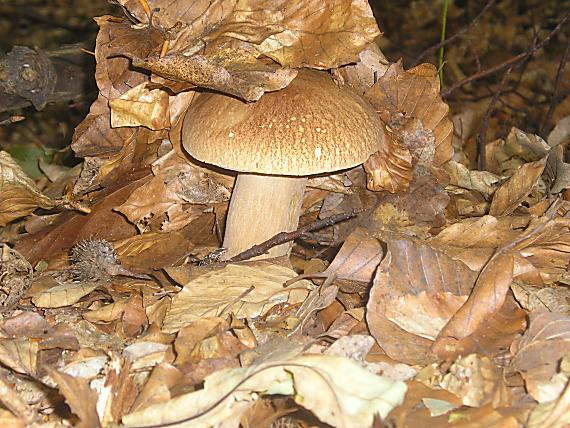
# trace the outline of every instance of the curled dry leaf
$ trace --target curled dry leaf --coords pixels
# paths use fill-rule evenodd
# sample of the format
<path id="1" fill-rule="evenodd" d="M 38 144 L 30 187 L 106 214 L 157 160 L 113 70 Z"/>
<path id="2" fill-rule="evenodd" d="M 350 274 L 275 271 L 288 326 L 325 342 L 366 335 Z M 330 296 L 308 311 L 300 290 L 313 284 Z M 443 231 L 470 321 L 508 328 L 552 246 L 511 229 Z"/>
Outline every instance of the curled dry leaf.
<path id="1" fill-rule="evenodd" d="M 502 377 L 501 369 L 492 363 L 489 358 L 475 354 L 471 354 L 465 357 L 458 357 L 442 380 L 441 387 L 461 398 L 464 405 L 474 407 L 478 407 L 492 402 L 496 408 L 501 404 L 510 404 L 506 396 L 508 396 L 508 391 Z"/>
<path id="2" fill-rule="evenodd" d="M 456 352 L 459 347 L 460 340 L 475 333 L 479 327 L 494 314 L 499 311 L 505 302 L 513 278 L 514 262 L 513 254 L 507 252 L 498 255 L 491 259 L 480 274 L 469 298 L 447 323 L 441 331 L 434 344 L 433 349 L 438 355 L 448 357 Z"/>
<path id="3" fill-rule="evenodd" d="M 96 392 L 90 388 L 88 380 L 78 377 L 74 377 L 48 367 L 48 372 L 50 376 L 57 384 L 60 393 L 64 396 L 72 411 L 75 414 L 80 418 L 80 422 L 76 426 L 79 428 L 97 428 L 101 426 L 96 406 L 98 398 Z"/>
<path id="4" fill-rule="evenodd" d="M 352 88 L 356 92 L 362 95 L 386 72 L 390 64 L 381 51 L 377 44 L 371 44 L 359 53 L 357 64 L 351 64 L 341 67 L 332 73 L 338 73 L 344 83 Z"/>
<path id="5" fill-rule="evenodd" d="M 558 371 L 560 360 L 570 352 L 570 318 L 567 314 L 551 312 L 535 312 L 530 313 L 529 328 L 524 335 L 513 342 L 511 351 L 514 355 L 509 367 L 510 370 L 519 372 L 525 381 L 526 388 L 533 398 L 540 402 L 551 401 L 561 392 L 561 387 L 556 388 L 554 377 Z"/>
<path id="6" fill-rule="evenodd" d="M 245 64 L 237 62 L 226 64 L 218 62 L 216 57 L 201 55 L 186 56 L 178 54 L 173 54 L 162 58 L 156 57 L 151 57 L 143 59 L 132 57 L 133 66 L 149 70 L 165 78 L 189 83 L 196 86 L 230 94 L 249 102 L 257 101 L 266 92 L 279 90 L 287 86 L 297 76 L 297 71 L 292 69 L 282 69 L 261 64 Z"/>
<path id="7" fill-rule="evenodd" d="M 453 125 L 448 116 L 449 107 L 441 99 L 438 75 L 435 67 L 430 64 L 422 64 L 405 72 L 400 62 L 391 65 L 384 75 L 366 92 L 365 96 L 379 112 L 380 116 L 388 126 L 389 131 L 393 132 L 398 138 L 398 142 L 407 148 L 419 159 L 426 163 L 440 166 L 451 158 L 453 151 L 451 143 L 452 137 Z"/>
<path id="8" fill-rule="evenodd" d="M 41 193 L 31 178 L 27 176 L 20 166 L 14 161 L 10 154 L 4 151 L 0 151 L 0 227 L 5 225 L 11 221 L 25 216 L 29 214 L 39 207 L 46 208 L 52 208 L 57 205 L 54 201 Z"/>
<path id="9" fill-rule="evenodd" d="M 18 252 L 10 248 L 5 244 L 0 243 L 0 312 L 12 309 L 28 290 L 32 282 L 33 276 L 33 269 L 30 263 Z"/>
<path id="10" fill-rule="evenodd" d="M 205 381 L 204 389 L 177 397 L 166 403 L 152 406 L 142 411 L 128 415 L 122 419 L 126 426 L 140 425 L 149 420 L 165 423 L 178 421 L 188 418 L 187 423 L 197 427 L 216 426 L 231 416 L 232 420 L 245 411 L 243 407 L 237 416 L 235 412 L 239 407 L 256 400 L 259 392 L 271 395 L 279 394 L 293 397 L 297 403 L 315 414 L 320 420 L 333 426 L 348 428 L 358 428 L 371 426 L 375 413 L 384 418 L 395 407 L 402 402 L 407 388 L 403 382 L 394 381 L 372 374 L 350 359 L 325 355 L 301 355 L 295 357 L 263 363 L 244 368 L 238 368 L 219 371 L 209 376 Z"/>
<path id="11" fill-rule="evenodd" d="M 391 193 L 395 193 L 407 190 L 411 181 L 412 173 L 412 155 L 410 151 L 402 145 L 398 143 L 390 133 L 385 133 L 385 144 L 381 150 L 370 156 L 368 160 L 363 164 L 365 170 L 367 174 L 367 189 L 374 191 L 387 191 Z"/>
<path id="12" fill-rule="evenodd" d="M 500 180 L 500 177 L 487 171 L 470 170 L 463 164 L 451 160 L 444 165 L 445 171 L 449 174 L 450 180 L 449 184 L 458 187 L 469 190 L 474 190 L 482 194 L 485 198 L 489 198 L 494 193 L 497 184 Z"/>
<path id="13" fill-rule="evenodd" d="M 185 0 L 170 1 L 158 0 L 148 0 L 150 10 L 161 9 L 152 16 L 165 28 L 177 27 L 177 37 L 171 44 L 174 52 L 181 53 L 200 46 L 198 40 L 210 44 L 218 39 L 227 43 L 228 39 L 237 41 L 258 55 L 264 55 L 276 61 L 285 67 L 307 67 L 327 69 L 356 61 L 360 52 L 377 37 L 380 33 L 367 0 L 330 0 L 326 2 L 319 0 L 238 0 L 195 1 L 189 6 Z M 142 22 L 148 22 L 148 18 L 138 2 L 122 0 L 126 8 Z"/>
<path id="14" fill-rule="evenodd" d="M 88 115 L 75 130 L 71 147 L 75 151 L 76 155 L 81 157 L 102 155 L 106 156 L 120 150 L 126 142 L 131 140 L 135 134 L 135 130 L 127 128 L 111 128 L 109 117 L 110 110 L 108 104 L 109 100 L 117 98 L 131 89 L 143 83 L 148 81 L 148 75 L 130 69 L 130 62 L 127 58 L 116 56 L 122 53 L 144 56 L 148 56 L 151 52 L 158 49 L 162 42 L 162 35 L 155 28 L 135 29 L 129 23 L 115 20 L 111 17 L 107 16 L 95 19 L 100 28 L 96 39 L 95 56 L 97 63 L 95 76 L 99 92 L 98 99 L 92 104 Z"/>
<path id="15" fill-rule="evenodd" d="M 229 200 L 230 192 L 223 184 L 215 180 L 215 176 L 176 155 L 173 150 L 155 162 L 152 167 L 154 177 L 148 182 L 134 191 L 126 201 L 115 209 L 123 214 L 140 229 L 146 226 L 152 216 L 162 219 L 161 230 L 170 231 L 181 229 L 202 214 L 203 209 L 199 207 L 189 210 L 186 204 L 212 204 Z M 164 219 L 164 214 L 168 214 L 168 219 Z"/>
<path id="16" fill-rule="evenodd" d="M 109 105 L 111 113 L 111 128 L 126 127 L 144 126 L 152 130 L 166 129 L 170 127 L 170 119 L 168 107 L 169 96 L 165 91 L 158 89 L 148 90 L 146 81 L 131 89 L 119 97 L 109 101 Z"/>
<path id="17" fill-rule="evenodd" d="M 498 175 L 505 176 L 511 176 L 521 166 L 527 163 L 539 161 L 548 155 L 550 147 L 542 138 L 536 135 L 525 132 L 515 127 L 513 127 L 505 140 L 497 140 L 486 145 L 486 164 L 487 170 Z"/>
<path id="18" fill-rule="evenodd" d="M 346 239 L 341 248 L 327 269 L 323 272 L 304 274 L 299 276 L 294 280 L 305 278 L 327 278 L 332 277 L 336 280 L 340 280 L 339 285 L 341 290 L 347 292 L 365 291 L 372 281 L 376 268 L 384 256 L 384 251 L 381 244 L 378 239 L 371 236 L 365 228 L 359 227 L 354 230 Z"/>
<path id="19" fill-rule="evenodd" d="M 537 184 L 544 170 L 547 159 L 546 157 L 538 161 L 527 163 L 518 168 L 511 177 L 496 190 L 490 207 L 489 214 L 493 216 L 501 216 L 511 214 L 529 194 Z"/>

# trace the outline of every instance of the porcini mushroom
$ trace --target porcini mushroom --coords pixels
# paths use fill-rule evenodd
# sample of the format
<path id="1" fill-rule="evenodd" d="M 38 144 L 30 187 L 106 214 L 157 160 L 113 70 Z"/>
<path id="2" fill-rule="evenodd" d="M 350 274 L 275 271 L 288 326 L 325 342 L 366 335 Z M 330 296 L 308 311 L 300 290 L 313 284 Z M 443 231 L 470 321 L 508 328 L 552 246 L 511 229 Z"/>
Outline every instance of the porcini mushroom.
<path id="1" fill-rule="evenodd" d="M 362 163 L 383 144 L 383 127 L 374 109 L 361 97 L 347 88 L 337 86 L 328 73 L 311 70 L 300 70 L 298 76 L 283 90 L 267 93 L 257 102 L 248 104 L 231 97 L 215 93 L 201 93 L 185 115 L 182 133 L 183 146 L 190 155 L 200 161 L 238 172 L 230 201 L 223 244 L 227 251 L 224 257 L 229 258 L 284 231 L 292 231 L 297 229 L 307 177 L 316 174 L 342 170 Z M 264 258 L 276 257 L 290 253 L 291 244 L 284 244 L 271 249 Z"/>

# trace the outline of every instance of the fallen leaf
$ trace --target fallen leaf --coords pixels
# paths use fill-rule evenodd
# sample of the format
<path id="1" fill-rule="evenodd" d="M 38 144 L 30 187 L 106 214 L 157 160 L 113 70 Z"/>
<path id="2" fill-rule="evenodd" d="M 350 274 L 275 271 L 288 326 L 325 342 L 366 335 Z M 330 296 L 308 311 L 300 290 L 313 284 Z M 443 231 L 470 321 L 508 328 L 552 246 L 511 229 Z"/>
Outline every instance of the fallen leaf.
<path id="1" fill-rule="evenodd" d="M 220 270 L 206 273 L 189 282 L 175 297 L 165 319 L 163 329 L 167 332 L 175 332 L 191 322 L 204 317 L 213 316 L 220 316 L 227 313 L 232 313 L 237 316 L 251 318 L 259 316 L 275 304 L 284 301 L 294 304 L 300 302 L 305 298 L 312 287 L 308 281 L 304 280 L 286 288 L 282 287 L 284 283 L 295 276 L 295 272 L 287 268 L 266 262 L 260 262 L 253 264 L 229 264 Z"/>
<path id="2" fill-rule="evenodd" d="M 54 208 L 57 204 L 49 198 L 41 193 L 32 179 L 27 176 L 22 169 L 6 151 L 0 151 L 0 227 L 6 225 L 11 221 L 25 216 L 29 214 L 39 207 L 46 208 Z"/>
<path id="3" fill-rule="evenodd" d="M 101 426 L 96 407 L 97 395 L 89 386 L 88 380 L 72 376 L 59 372 L 52 368 L 48 368 L 48 373 L 55 381 L 61 394 L 64 396 L 72 411 L 75 414 L 80 418 L 80 422 L 76 426 L 79 428 L 97 428 Z"/>
<path id="4" fill-rule="evenodd" d="M 317 355 L 303 355 L 284 361 L 277 361 L 247 368 L 230 369 L 214 373 L 207 378 L 203 390 L 180 396 L 164 404 L 156 405 L 139 412 L 128 415 L 122 419 L 126 425 L 137 425 L 149 420 L 165 423 L 184 420 L 196 427 L 214 426 L 226 418 L 236 405 L 248 403 L 255 399 L 257 391 L 267 394 L 293 395 L 297 403 L 311 411 L 325 423 L 348 428 L 370 426 L 376 412 L 383 418 L 403 400 L 407 388 L 403 382 L 394 382 L 370 373 L 351 360 L 340 357 Z"/>
<path id="5" fill-rule="evenodd" d="M 538 161 L 525 164 L 518 169 L 510 178 L 497 189 L 494 195 L 488 215 L 497 216 L 501 216 L 511 214 L 529 194 L 537 183 L 545 167 L 547 158 L 544 158 Z"/>
<path id="6" fill-rule="evenodd" d="M 513 342 L 511 351 L 514 355 L 510 363 L 509 369 L 520 373 L 525 380 L 526 388 L 536 401 L 542 402 L 549 401 L 553 398 L 549 395 L 546 387 L 557 372 L 560 360 L 570 351 L 570 315 L 552 312 L 534 312 L 530 313 L 529 328 L 524 335 Z"/>
<path id="7" fill-rule="evenodd" d="M 165 91 L 158 89 L 149 90 L 146 83 L 142 83 L 137 86 L 127 91 L 118 98 L 113 99 L 109 101 L 112 128 L 144 126 L 152 130 L 166 129 L 170 127 L 170 118 L 168 110 L 168 95 Z"/>

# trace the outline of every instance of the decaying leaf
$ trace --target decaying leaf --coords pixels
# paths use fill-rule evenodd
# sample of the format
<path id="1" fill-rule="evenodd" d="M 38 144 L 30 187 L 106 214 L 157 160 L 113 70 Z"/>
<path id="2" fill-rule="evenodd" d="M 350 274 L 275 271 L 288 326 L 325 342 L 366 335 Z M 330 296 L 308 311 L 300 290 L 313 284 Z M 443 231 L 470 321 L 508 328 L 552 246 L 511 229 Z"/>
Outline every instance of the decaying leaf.
<path id="1" fill-rule="evenodd" d="M 518 169 L 509 179 L 496 190 L 490 208 L 489 214 L 495 216 L 500 216 L 512 213 L 527 196 L 537 183 L 545 167 L 547 158 L 544 158 L 538 161 L 525 164 Z"/>
<path id="2" fill-rule="evenodd" d="M 146 82 L 141 84 L 129 90 L 118 98 L 109 101 L 109 105 L 111 114 L 111 127 L 127 127 L 144 126 L 153 130 L 164 129 L 170 127 L 170 116 L 168 110 L 168 93 L 159 89 L 154 89 L 150 90 L 146 88 Z"/>
<path id="3" fill-rule="evenodd" d="M 160 58 L 148 58 L 142 59 L 131 57 L 134 66 L 146 69 L 166 78 L 178 81 L 188 82 L 192 85 L 221 92 L 238 97 L 249 102 L 257 101 L 266 92 L 282 89 L 288 85 L 297 75 L 297 71 L 292 69 L 271 67 L 260 64 L 243 63 L 239 62 L 241 58 L 238 51 L 235 56 L 239 60 L 232 63 L 227 61 L 221 62 L 217 56 L 194 55 L 188 56 L 175 54 Z"/>
<path id="4" fill-rule="evenodd" d="M 329 267 L 323 272 L 304 274 L 299 276 L 294 280 L 305 278 L 334 278 L 334 280 L 339 280 L 340 289 L 347 292 L 365 291 L 373 279 L 376 268 L 385 254 L 380 242 L 369 234 L 365 228 L 357 228 L 347 237 L 344 243 Z"/>
<path id="5" fill-rule="evenodd" d="M 177 37 L 172 43 L 172 47 L 175 52 L 183 52 L 200 46 L 198 39 L 208 44 L 214 44 L 219 40 L 226 42 L 230 39 L 243 45 L 258 55 L 265 55 L 275 60 L 285 67 L 335 68 L 341 65 L 356 61 L 359 53 L 380 34 L 368 2 L 361 0 L 334 0 L 323 3 L 317 0 L 304 1 L 296 0 L 236 0 L 193 3 L 190 8 L 181 1 L 165 4 L 160 0 L 148 0 L 150 9 L 160 9 L 154 15 L 166 29 L 178 25 L 182 27 L 177 33 Z M 148 22 L 148 17 L 138 2 L 123 1 L 128 10 L 142 22 Z"/>
<path id="6" fill-rule="evenodd" d="M 22 169 L 6 151 L 0 151 L 0 226 L 4 226 L 11 221 L 29 214 L 39 207 L 46 208 L 52 208 L 56 206 L 55 202 L 41 193 L 31 178 L 26 175 Z"/>
<path id="7" fill-rule="evenodd" d="M 71 305 L 77 302 L 82 298 L 90 293 L 97 288 L 101 286 L 101 282 L 93 282 L 89 283 L 83 282 L 78 283 L 63 283 L 55 286 L 49 289 L 32 295 L 32 301 L 35 306 L 42 308 L 57 308 Z"/>
<path id="8" fill-rule="evenodd" d="M 220 270 L 205 273 L 188 283 L 174 299 L 165 320 L 164 330 L 168 332 L 174 332 L 193 321 L 205 317 L 232 313 L 237 316 L 252 318 L 260 315 L 275 304 L 286 301 L 293 304 L 301 301 L 305 298 L 312 287 L 305 279 L 286 288 L 283 287 L 284 283 L 295 276 L 294 270 L 266 262 L 257 262 L 251 265 L 243 264 L 229 264 Z"/>
<path id="9" fill-rule="evenodd" d="M 570 352 L 570 315 L 552 312 L 531 312 L 530 317 L 529 330 L 512 344 L 512 351 L 514 356 L 510 364 L 510 370 L 519 372 L 525 380 L 526 387 L 533 398 L 541 403 L 554 400 L 561 393 L 565 383 L 556 382 L 556 376 L 561 359 Z"/>
<path id="10" fill-rule="evenodd" d="M 202 207 L 187 208 L 186 204 L 200 204 L 204 205 L 222 202 L 229 199 L 230 192 L 223 184 L 216 180 L 216 175 L 181 158 L 173 150 L 152 164 L 154 177 L 148 182 L 134 191 L 126 201 L 115 209 L 122 213 L 143 232 L 151 217 L 161 218 L 161 229 L 167 231 L 180 230 L 204 212 Z M 166 213 L 169 218 L 163 218 Z"/>
<path id="11" fill-rule="evenodd" d="M 478 407 L 491 402 L 496 406 L 503 404 L 509 404 L 509 400 L 504 397 L 508 393 L 503 381 L 500 368 L 494 365 L 488 357 L 481 357 L 476 354 L 471 354 L 465 357 L 459 357 L 452 365 L 449 370 L 449 373 L 445 375 L 441 383 L 443 388 L 461 398 L 464 405 L 474 407 Z"/>
<path id="12" fill-rule="evenodd" d="M 405 72 L 400 62 L 391 65 L 386 72 L 370 90 L 366 92 L 366 97 L 379 112 L 389 129 L 398 134 L 399 142 L 405 145 L 416 157 L 424 162 L 439 166 L 449 160 L 452 154 L 452 148 L 451 144 L 453 125 L 448 116 L 449 107 L 441 99 L 439 92 L 439 81 L 435 67 L 430 64 L 422 64 Z"/>
<path id="13" fill-rule="evenodd" d="M 153 406 L 142 411 L 128 415 L 122 419 L 127 426 L 140 424 L 149 419 L 161 423 L 185 420 L 196 427 L 214 426 L 240 408 L 242 413 L 255 399 L 258 391 L 267 394 L 292 395 L 297 403 L 311 411 L 325 423 L 346 428 L 370 426 L 376 413 L 383 417 L 393 408 L 402 401 L 407 387 L 403 382 L 395 382 L 368 372 L 352 360 L 340 357 L 319 355 L 303 355 L 283 361 L 276 361 L 244 368 L 225 370 L 213 374 L 206 379 L 203 390 L 177 397 L 165 404 Z"/>
<path id="14" fill-rule="evenodd" d="M 11 309 L 17 304 L 19 300 L 27 291 L 32 283 L 33 275 L 33 269 L 29 262 L 19 253 L 6 245 L 0 243 L 0 312 Z"/>
<path id="15" fill-rule="evenodd" d="M 49 369 L 48 372 L 58 385 L 59 390 L 63 395 L 74 413 L 80 418 L 80 422 L 76 426 L 80 428 L 97 428 L 101 426 L 96 407 L 97 398 L 97 394 L 90 388 L 88 380 L 71 376 L 53 369 Z"/>

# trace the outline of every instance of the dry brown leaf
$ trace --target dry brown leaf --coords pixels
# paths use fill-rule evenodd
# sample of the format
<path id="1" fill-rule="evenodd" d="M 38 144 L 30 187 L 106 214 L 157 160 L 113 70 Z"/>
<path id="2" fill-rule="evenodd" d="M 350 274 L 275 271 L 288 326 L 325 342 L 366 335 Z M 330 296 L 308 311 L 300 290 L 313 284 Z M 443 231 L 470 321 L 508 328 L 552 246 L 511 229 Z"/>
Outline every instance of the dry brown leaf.
<path id="1" fill-rule="evenodd" d="M 552 284 L 561 279 L 563 275 L 567 274 L 570 261 L 570 219 L 558 217 L 549 220 L 548 214 L 535 220 L 532 224 L 540 225 L 542 223 L 546 223 L 539 232 L 520 242 L 517 246 L 521 256 L 531 263 L 534 268 L 538 270 L 540 277 L 540 281 L 528 282 L 535 285 Z M 526 278 L 520 277 L 521 280 Z M 566 210 L 568 206 L 566 203 Z"/>
<path id="2" fill-rule="evenodd" d="M 183 364 L 198 364 L 204 372 L 200 375 L 203 377 L 207 376 L 210 372 L 218 370 L 225 366 L 238 366 L 238 354 L 247 349 L 229 328 L 228 324 L 223 319 L 217 318 L 204 318 L 190 324 L 179 331 L 175 343 L 176 359 L 175 363 L 179 366 Z M 196 372 L 192 375 L 196 380 Z M 209 365 L 210 370 L 206 369 Z"/>
<path id="3" fill-rule="evenodd" d="M 343 82 L 350 87 L 356 92 L 362 95 L 375 83 L 377 79 L 385 74 L 390 64 L 376 43 L 370 45 L 360 52 L 356 64 L 351 64 L 341 67 L 333 72 L 338 74 Z"/>
<path id="4" fill-rule="evenodd" d="M 450 160 L 444 165 L 445 171 L 449 174 L 450 180 L 449 184 L 469 190 L 474 190 L 481 193 L 486 198 L 490 197 L 495 191 L 497 183 L 500 181 L 500 177 L 487 171 L 470 170 L 463 164 Z"/>
<path id="5" fill-rule="evenodd" d="M 570 352 L 570 315 L 552 312 L 534 312 L 530 313 L 530 323 L 529 328 L 522 337 L 514 341 L 511 350 L 514 355 L 509 368 L 514 371 L 519 371 L 525 380 L 526 388 L 533 397 L 540 402 L 552 400 L 552 391 L 547 390 L 558 370 L 560 360 Z"/>
<path id="6" fill-rule="evenodd" d="M 36 376 L 39 344 L 35 339 L 25 338 L 23 339 L 0 339 L 0 363 L 19 373 L 26 374 L 32 376 Z"/>
<path id="7" fill-rule="evenodd" d="M 441 387 L 461 398 L 463 404 L 472 407 L 479 407 L 485 404 L 492 403 L 496 407 L 510 405 L 509 393 L 503 380 L 501 369 L 492 363 L 489 358 L 480 356 L 476 354 L 471 354 L 465 357 L 458 357 L 451 366 L 448 373 L 444 377 L 441 382 Z"/>
<path id="8" fill-rule="evenodd" d="M 257 262 L 250 264 L 228 264 L 222 269 L 206 273 L 190 281 L 174 299 L 165 320 L 163 329 L 167 332 L 174 332 L 194 321 L 203 317 L 216 316 L 232 313 L 240 317 L 256 317 L 261 315 L 275 304 L 286 301 L 293 304 L 303 301 L 312 287 L 308 281 L 302 280 L 284 289 L 283 284 L 295 276 L 294 271 L 285 267 L 266 262 Z"/>
<path id="9" fill-rule="evenodd" d="M 26 293 L 31 285 L 34 271 L 30 263 L 18 252 L 12 249 L 5 244 L 0 244 L 0 312 L 12 309 Z"/>
<path id="10" fill-rule="evenodd" d="M 122 336 L 135 338 L 142 333 L 148 326 L 148 321 L 141 296 L 136 294 L 128 299 L 122 312 L 120 326 Z"/>
<path id="11" fill-rule="evenodd" d="M 443 389 L 431 389 L 417 381 L 407 382 L 408 390 L 403 404 L 392 411 L 385 422 L 397 427 L 432 427 L 437 428 L 449 427 L 449 412 L 458 407 L 462 404 L 458 397 Z M 429 408 L 425 404 L 427 400 L 438 401 L 442 405 L 447 404 L 448 408 L 446 412 L 435 415 L 430 414 Z"/>
<path id="12" fill-rule="evenodd" d="M 375 238 L 364 228 L 358 227 L 347 237 L 341 248 L 327 269 L 322 272 L 304 274 L 295 279 L 310 278 L 327 278 L 332 277 L 336 280 L 341 280 L 338 284 L 341 290 L 346 292 L 365 291 L 373 279 L 376 268 L 384 256 L 384 251 L 380 242 Z"/>
<path id="13" fill-rule="evenodd" d="M 170 389 L 178 383 L 182 378 L 183 374 L 179 369 L 172 365 L 167 363 L 162 363 L 155 366 L 145 383 L 132 406 L 131 411 L 134 412 L 141 410 L 155 404 L 168 401 L 171 397 Z"/>
<path id="14" fill-rule="evenodd" d="M 513 278 L 514 262 L 512 253 L 500 253 L 490 260 L 480 274 L 469 298 L 447 323 L 440 333 L 433 346 L 433 351 L 443 357 L 448 357 L 456 352 L 462 339 L 475 333 L 477 329 L 503 306 Z"/>
<path id="15" fill-rule="evenodd" d="M 570 316 L 570 289 L 566 286 L 540 287 L 530 286 L 516 281 L 512 284 L 511 288 L 518 303 L 526 310 L 530 312 L 541 310 L 552 312 L 564 313 Z"/>
<path id="16" fill-rule="evenodd" d="M 533 409 L 529 416 L 527 423 L 529 428 L 566 428 L 570 422 L 570 383 L 568 383 L 560 397 L 553 401 L 548 403 L 540 404 Z"/>
<path id="17" fill-rule="evenodd" d="M 503 354 L 510 345 L 515 337 L 523 331 L 526 326 L 526 312 L 522 310 L 514 299 L 511 293 L 509 293 L 503 306 L 496 312 L 490 316 L 470 335 L 463 338 L 456 343 L 452 349 L 439 351 L 438 356 L 448 360 L 460 355 L 467 355 L 474 352 L 482 354 L 490 358 L 494 358 Z"/>
<path id="18" fill-rule="evenodd" d="M 57 204 L 46 196 L 41 193 L 32 179 L 27 176 L 22 169 L 6 151 L 0 151 L 0 227 L 5 225 L 11 221 L 27 215 L 34 211 L 37 207 L 48 208 L 53 208 Z"/>
<path id="19" fill-rule="evenodd" d="M 198 55 L 187 56 L 178 54 L 174 54 L 163 57 L 152 57 L 141 59 L 129 56 L 132 60 L 133 66 L 151 71 L 162 77 L 177 81 L 187 82 L 193 85 L 229 94 L 250 102 L 259 100 L 264 93 L 283 89 L 297 76 L 297 70 L 289 69 L 281 69 L 260 64 L 242 63 L 239 50 L 234 55 L 230 54 L 221 62 L 218 51 L 216 56 Z"/>
<path id="20" fill-rule="evenodd" d="M 449 107 L 441 100 L 439 80 L 436 68 L 430 64 L 422 64 L 405 72 L 400 62 L 391 65 L 382 78 L 366 93 L 366 97 L 379 112 L 389 128 L 397 133 L 399 142 L 409 149 L 418 159 L 438 167 L 450 159 L 453 151 L 451 145 L 453 125 L 448 116 Z M 413 120 L 421 121 L 421 126 Z"/>
<path id="21" fill-rule="evenodd" d="M 147 83 L 144 82 L 126 92 L 119 97 L 109 101 L 112 128 L 144 126 L 152 130 L 156 130 L 170 128 L 170 117 L 168 109 L 168 95 L 165 91 L 158 89 L 147 90 Z"/>
<path id="22" fill-rule="evenodd" d="M 97 63 L 95 76 L 99 90 L 99 97 L 91 106 L 89 114 L 75 130 L 73 138 L 72 147 L 77 156 L 107 156 L 120 150 L 124 144 L 135 136 L 136 130 L 128 128 L 111 128 L 109 117 L 110 112 L 108 104 L 109 100 L 117 98 L 130 89 L 148 80 L 148 75 L 132 70 L 129 59 L 116 56 L 123 53 L 147 56 L 159 47 L 162 41 L 162 34 L 152 26 L 144 29 L 136 29 L 127 22 L 119 22 L 110 16 L 105 16 L 95 19 L 101 28 L 96 38 L 95 55 Z"/>
<path id="23" fill-rule="evenodd" d="M 64 396 L 72 411 L 75 414 L 80 418 L 80 422 L 75 426 L 79 428 L 97 428 L 101 426 L 96 407 L 97 399 L 97 393 L 90 388 L 88 379 L 74 377 L 58 371 L 52 368 L 47 368 L 49 375 L 54 379 L 58 386 L 60 393 Z"/>
<path id="24" fill-rule="evenodd" d="M 102 285 L 98 282 L 93 282 L 89 283 L 85 282 L 77 283 L 72 283 L 66 282 L 53 287 L 47 290 L 35 293 L 31 293 L 32 301 L 36 307 L 43 308 L 58 308 L 72 305 Z"/>
<path id="25" fill-rule="evenodd" d="M 467 218 L 448 226 L 437 235 L 429 240 L 429 244 L 444 252 L 453 259 L 460 260 L 475 271 L 479 271 L 489 260 L 497 248 L 515 240 L 522 233 L 522 229 L 528 226 L 531 219 L 527 216 L 509 216 L 497 218 L 490 216 L 485 216 L 478 218 Z"/>
<path id="26" fill-rule="evenodd" d="M 58 348 L 62 349 L 75 350 L 79 350 L 79 343 L 68 326 L 64 323 L 60 323 L 54 326 L 50 325 L 39 313 L 35 312 L 25 311 L 3 320 L 0 324 L 1 331 L 11 337 L 20 339 L 24 338 L 28 339 L 32 339 L 39 342 L 39 350 Z"/>
<path id="27" fill-rule="evenodd" d="M 530 134 L 513 127 L 505 140 L 499 140 L 491 142 L 486 145 L 486 166 L 487 170 L 495 174 L 503 176 L 511 176 L 518 168 L 526 163 L 537 161 L 547 156 L 550 149 L 549 145 L 537 135 Z"/>
<path id="28" fill-rule="evenodd" d="M 199 216 L 203 211 L 203 207 L 183 207 L 188 204 L 212 204 L 227 201 L 230 194 L 229 190 L 220 183 L 206 170 L 195 165 L 176 155 L 172 150 L 153 164 L 153 178 L 142 186 L 135 190 L 125 202 L 115 209 L 122 213 L 143 232 L 147 230 L 152 217 L 160 220 L 160 229 L 167 231 L 173 231 L 181 229 Z"/>
<path id="29" fill-rule="evenodd" d="M 459 261 L 455 261 L 444 254 L 423 243 L 402 237 L 395 236 L 390 239 L 383 237 L 387 242 L 389 252 L 378 268 L 367 309 L 381 314 L 404 330 L 433 341 L 442 328 L 466 300 L 477 274 Z M 372 334 L 377 338 L 385 334 L 370 327 Z M 396 359 L 401 356 L 391 356 Z"/>
<path id="30" fill-rule="evenodd" d="M 367 175 L 367 189 L 374 191 L 386 191 L 393 193 L 404 191 L 408 189 L 412 174 L 412 155 L 409 150 L 399 143 L 389 133 L 385 133 L 385 143 L 380 151 L 375 153 L 369 157 L 363 165 Z"/>
<path id="31" fill-rule="evenodd" d="M 161 9 L 153 15 L 167 28 L 182 24 L 172 45 L 173 52 L 182 52 L 200 47 L 199 40 L 210 44 L 218 39 L 223 40 L 234 39 L 258 55 L 266 55 L 286 67 L 334 68 L 357 60 L 359 52 L 376 38 L 380 33 L 367 1 L 363 0 L 331 0 L 324 3 L 318 0 L 301 1 L 297 0 L 236 0 L 198 1 L 188 5 L 186 0 L 171 1 L 157 0 L 148 0 L 150 9 Z M 127 9 L 143 22 L 148 22 L 148 18 L 137 2 L 122 0 Z"/>
<path id="32" fill-rule="evenodd" d="M 490 207 L 489 214 L 493 216 L 501 216 L 511 214 L 529 194 L 536 185 L 545 167 L 547 158 L 546 157 L 538 161 L 525 164 L 516 170 L 512 176 L 496 190 Z"/>

